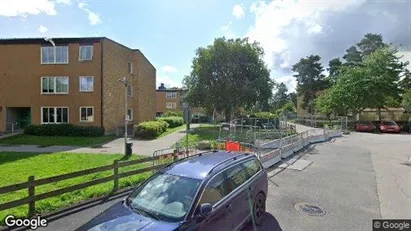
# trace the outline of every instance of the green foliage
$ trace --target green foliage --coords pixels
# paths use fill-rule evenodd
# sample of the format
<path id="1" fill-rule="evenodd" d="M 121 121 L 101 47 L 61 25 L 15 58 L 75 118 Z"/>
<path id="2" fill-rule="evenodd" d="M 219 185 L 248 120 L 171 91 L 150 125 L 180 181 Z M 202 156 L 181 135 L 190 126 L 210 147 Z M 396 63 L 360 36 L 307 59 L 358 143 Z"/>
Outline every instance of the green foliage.
<path id="1" fill-rule="evenodd" d="M 279 116 L 283 115 L 285 113 L 291 112 L 295 112 L 296 110 L 296 109 L 292 101 L 289 100 L 286 104 L 281 107 L 280 109 L 276 110 L 276 115 Z"/>
<path id="2" fill-rule="evenodd" d="M 174 111 L 168 110 L 170 111 L 166 111 L 162 116 L 163 117 L 183 117 L 183 112 L 181 111 Z"/>
<path id="3" fill-rule="evenodd" d="M 148 139 L 152 139 L 156 138 L 166 131 L 168 126 L 168 123 L 164 121 L 149 121 L 147 122 L 143 122 L 139 124 L 134 126 L 134 137 L 137 138 Z"/>
<path id="4" fill-rule="evenodd" d="M 407 90 L 406 90 L 404 94 L 403 93 L 402 105 L 407 112 L 411 111 L 411 89 Z"/>
<path id="5" fill-rule="evenodd" d="M 184 120 L 183 117 L 171 116 L 169 117 L 161 117 L 156 120 L 159 121 L 163 121 L 167 123 L 169 128 L 174 128 L 180 126 L 184 124 Z"/>
<path id="6" fill-rule="evenodd" d="M 205 48 L 201 47 L 197 49 L 192 64 L 193 69 L 190 75 L 185 77 L 183 82 L 188 91 L 186 96 L 187 100 L 191 105 L 201 107 L 209 112 L 214 110 L 219 113 L 224 113 L 226 120 L 230 118 L 235 109 L 239 107 L 243 107 L 247 110 L 258 103 L 263 107 L 272 95 L 273 82 L 270 78 L 269 70 L 263 60 L 264 52 L 258 43 L 250 43 L 247 38 L 241 39 L 227 39 L 223 37 L 215 39 L 213 44 Z"/>
<path id="7" fill-rule="evenodd" d="M 276 84 L 275 89 L 276 87 L 276 92 L 273 96 L 271 100 L 270 105 L 273 110 L 279 109 L 285 105 L 288 101 L 289 100 L 289 96 L 287 93 L 288 90 L 285 84 L 281 82 L 280 84 Z"/>
<path id="8" fill-rule="evenodd" d="M 104 135 L 104 128 L 100 127 L 90 126 L 80 126 L 69 124 L 45 124 L 43 125 L 31 125 L 25 128 L 24 133 L 29 135 L 44 136 L 74 136 L 91 137 L 95 137 Z"/>
<path id="9" fill-rule="evenodd" d="M 315 108 L 314 107 L 314 101 L 316 97 L 316 93 L 326 88 L 327 86 L 327 82 L 324 75 L 322 73 L 324 70 L 320 61 L 321 57 L 318 55 L 310 55 L 305 58 L 301 58 L 300 61 L 292 66 L 292 71 L 297 73 L 293 75 L 297 81 L 297 89 L 299 94 L 303 96 L 303 101 L 301 105 L 305 109 L 307 109 L 309 113 L 313 113 Z"/>
<path id="10" fill-rule="evenodd" d="M 331 85 L 335 84 L 339 75 L 341 72 L 341 68 L 343 64 L 339 58 L 335 58 L 329 61 L 329 66 L 327 69 L 329 73 L 329 75 L 327 78 Z"/>
<path id="11" fill-rule="evenodd" d="M 347 62 L 343 64 L 346 66 L 355 66 L 359 65 L 362 61 L 362 56 L 360 50 L 359 52 L 356 46 L 351 46 L 346 50 L 346 54 L 343 57 L 343 59 Z"/>
<path id="12" fill-rule="evenodd" d="M 265 119 L 273 119 L 277 118 L 277 115 L 269 112 L 258 112 L 251 115 L 251 117 L 253 117 Z"/>

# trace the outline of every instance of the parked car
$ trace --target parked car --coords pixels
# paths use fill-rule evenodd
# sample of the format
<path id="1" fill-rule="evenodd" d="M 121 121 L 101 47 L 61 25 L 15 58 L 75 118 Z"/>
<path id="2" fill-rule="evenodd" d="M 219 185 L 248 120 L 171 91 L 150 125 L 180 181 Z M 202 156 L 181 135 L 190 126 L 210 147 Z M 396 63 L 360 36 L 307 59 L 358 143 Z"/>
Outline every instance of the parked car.
<path id="1" fill-rule="evenodd" d="M 223 123 L 219 126 L 224 130 L 228 130 L 232 129 L 236 127 L 236 125 L 231 123 Z"/>
<path id="2" fill-rule="evenodd" d="M 370 122 L 360 122 L 356 124 L 355 130 L 358 132 L 372 132 L 374 131 L 376 127 Z"/>
<path id="3" fill-rule="evenodd" d="M 400 133 L 401 130 L 399 126 L 393 121 L 382 121 L 380 125 L 380 128 L 379 128 L 381 132 L 387 132 L 385 133 L 391 132 L 396 133 Z"/>
<path id="4" fill-rule="evenodd" d="M 240 230 L 254 216 L 254 221 L 258 226 L 262 223 L 265 213 L 265 207 L 268 184 L 267 173 L 255 155 L 247 153 L 235 153 L 224 151 L 215 151 L 203 153 L 180 160 L 171 164 L 160 170 L 143 183 L 121 202 L 117 203 L 82 226 L 77 230 L 108 230 L 112 231 L 125 230 L 165 231 L 170 230 L 212 230 L 225 231 Z M 252 211 L 249 206 L 253 206 Z"/>

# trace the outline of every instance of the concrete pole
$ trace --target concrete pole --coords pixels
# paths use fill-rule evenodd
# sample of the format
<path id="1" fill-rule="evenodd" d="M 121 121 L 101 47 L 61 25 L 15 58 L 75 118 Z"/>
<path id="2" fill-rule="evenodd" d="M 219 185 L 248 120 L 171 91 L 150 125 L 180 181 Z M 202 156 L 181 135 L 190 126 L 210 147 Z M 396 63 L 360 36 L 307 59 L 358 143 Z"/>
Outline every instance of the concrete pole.
<path id="1" fill-rule="evenodd" d="M 128 85 L 125 81 L 125 123 L 124 121 L 125 126 L 124 143 L 124 154 L 126 154 L 127 150 L 127 140 L 128 134 L 127 130 L 128 118 L 127 119 L 128 115 Z"/>

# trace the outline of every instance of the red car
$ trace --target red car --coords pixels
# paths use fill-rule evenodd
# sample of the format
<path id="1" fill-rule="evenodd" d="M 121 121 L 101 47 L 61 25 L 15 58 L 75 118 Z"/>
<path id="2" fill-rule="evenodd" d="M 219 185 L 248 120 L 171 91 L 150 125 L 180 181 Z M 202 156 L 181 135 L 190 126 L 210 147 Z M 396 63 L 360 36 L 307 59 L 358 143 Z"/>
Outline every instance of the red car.
<path id="1" fill-rule="evenodd" d="M 373 132 L 375 128 L 375 126 L 370 122 L 361 122 L 357 124 L 356 125 L 356 131 L 359 132 Z"/>
<path id="2" fill-rule="evenodd" d="M 380 125 L 380 130 L 381 132 L 385 132 L 400 133 L 401 130 L 399 126 L 393 121 L 382 121 Z"/>

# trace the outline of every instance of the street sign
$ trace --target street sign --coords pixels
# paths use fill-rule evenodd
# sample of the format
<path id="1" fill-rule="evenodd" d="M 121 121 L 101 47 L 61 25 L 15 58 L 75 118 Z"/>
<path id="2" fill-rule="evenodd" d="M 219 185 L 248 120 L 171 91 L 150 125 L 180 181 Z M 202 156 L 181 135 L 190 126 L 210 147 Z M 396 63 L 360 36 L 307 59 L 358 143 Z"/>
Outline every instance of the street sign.
<path id="1" fill-rule="evenodd" d="M 182 108 L 185 108 L 183 109 L 188 108 L 189 104 L 188 106 L 188 103 L 183 103 L 182 106 Z"/>

